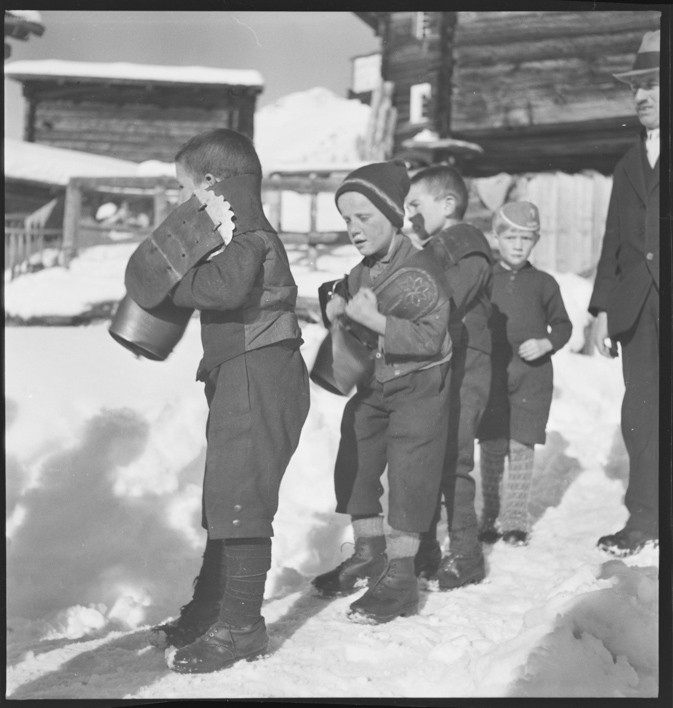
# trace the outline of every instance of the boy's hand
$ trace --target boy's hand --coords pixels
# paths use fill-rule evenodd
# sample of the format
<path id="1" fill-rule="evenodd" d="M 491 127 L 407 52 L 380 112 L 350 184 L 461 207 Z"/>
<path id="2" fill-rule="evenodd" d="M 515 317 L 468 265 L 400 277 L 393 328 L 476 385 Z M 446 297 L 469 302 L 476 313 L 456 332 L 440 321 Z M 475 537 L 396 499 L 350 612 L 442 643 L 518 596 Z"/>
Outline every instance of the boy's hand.
<path id="1" fill-rule="evenodd" d="M 346 303 L 345 299 L 338 295 L 334 295 L 327 303 L 325 308 L 325 312 L 328 320 L 333 323 L 336 318 L 345 312 Z"/>
<path id="2" fill-rule="evenodd" d="M 553 347 L 549 339 L 545 338 L 543 339 L 530 339 L 521 344 L 518 351 L 519 356 L 526 361 L 532 361 L 542 356 L 551 351 Z"/>
<path id="3" fill-rule="evenodd" d="M 354 321 L 367 327 L 378 334 L 384 335 L 386 319 L 378 310 L 377 298 L 373 291 L 368 288 L 363 288 L 357 292 L 355 296 L 345 305 L 345 314 Z"/>

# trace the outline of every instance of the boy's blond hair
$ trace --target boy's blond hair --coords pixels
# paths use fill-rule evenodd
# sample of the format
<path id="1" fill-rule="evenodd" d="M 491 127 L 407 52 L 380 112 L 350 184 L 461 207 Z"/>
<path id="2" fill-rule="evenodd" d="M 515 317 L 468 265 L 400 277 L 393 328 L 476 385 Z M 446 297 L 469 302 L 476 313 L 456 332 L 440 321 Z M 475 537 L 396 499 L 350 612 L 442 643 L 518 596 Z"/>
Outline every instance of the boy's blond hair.
<path id="1" fill-rule="evenodd" d="M 438 198 L 453 196 L 456 203 L 454 218 L 461 221 L 468 207 L 469 195 L 465 182 L 459 172 L 453 167 L 446 165 L 436 165 L 421 170 L 411 177 L 411 185 L 423 183 L 429 193 Z"/>
<path id="2" fill-rule="evenodd" d="M 219 180 L 241 175 L 254 175 L 261 176 L 262 172 L 261 164 L 253 143 L 248 137 L 239 132 L 223 128 L 199 134 L 191 139 L 180 148 L 174 159 L 175 163 L 180 163 L 193 177 L 202 178 L 209 173 L 214 175 Z"/>

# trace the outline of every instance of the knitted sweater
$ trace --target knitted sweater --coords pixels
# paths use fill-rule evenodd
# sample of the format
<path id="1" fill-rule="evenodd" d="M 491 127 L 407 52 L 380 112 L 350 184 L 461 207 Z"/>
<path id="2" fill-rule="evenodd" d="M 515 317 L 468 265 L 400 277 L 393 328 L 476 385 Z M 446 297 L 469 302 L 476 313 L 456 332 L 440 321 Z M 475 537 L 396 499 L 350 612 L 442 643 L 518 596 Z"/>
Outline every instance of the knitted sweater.
<path id="1" fill-rule="evenodd" d="M 499 262 L 494 266 L 491 302 L 493 306 L 491 321 L 494 351 L 502 350 L 508 343 L 515 353 L 521 344 L 529 339 L 549 339 L 553 347 L 552 352 L 556 352 L 566 344 L 572 333 L 572 324 L 568 316 L 563 302 L 558 284 L 552 276 L 537 269 L 528 262 L 518 271 L 507 270 Z"/>

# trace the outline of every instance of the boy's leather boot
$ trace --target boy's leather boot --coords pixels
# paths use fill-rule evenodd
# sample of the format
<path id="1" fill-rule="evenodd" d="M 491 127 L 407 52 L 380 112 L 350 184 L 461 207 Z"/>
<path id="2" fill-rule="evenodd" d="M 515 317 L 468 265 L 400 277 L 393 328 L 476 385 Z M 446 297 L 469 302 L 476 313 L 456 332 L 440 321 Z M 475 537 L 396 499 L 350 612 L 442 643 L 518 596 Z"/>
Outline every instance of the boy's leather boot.
<path id="1" fill-rule="evenodd" d="M 189 645 L 208 630 L 217 619 L 220 611 L 220 601 L 200 601 L 194 599 L 180 608 L 180 614 L 177 619 L 152 628 L 149 641 L 153 645 L 160 648 L 164 648 L 168 646 L 181 647 Z"/>
<path id="2" fill-rule="evenodd" d="M 383 571 L 386 564 L 386 543 L 385 536 L 360 537 L 356 540 L 354 554 L 334 569 L 315 578 L 312 583 L 319 594 L 325 597 L 331 597 L 348 595 L 358 590 L 358 581 L 376 579 Z"/>
<path id="3" fill-rule="evenodd" d="M 390 621 L 399 616 L 406 616 L 417 614 L 419 597 L 417 580 L 414 569 L 414 560 L 412 556 L 403 558 L 394 558 L 389 561 L 384 571 L 363 596 L 350 605 L 348 617 L 354 621 L 372 622 L 378 624 Z"/>
<path id="4" fill-rule="evenodd" d="M 442 558 L 442 553 L 440 544 L 437 539 L 437 528 L 441 515 L 441 503 L 438 502 L 429 530 L 420 534 L 420 544 L 414 559 L 415 573 L 417 577 L 428 578 L 432 576 L 438 568 Z"/>
<path id="5" fill-rule="evenodd" d="M 167 646 L 182 647 L 190 644 L 207 631 L 218 618 L 221 605 L 221 600 L 226 582 L 226 562 L 223 541 L 218 539 L 208 539 L 204 553 L 200 571 L 194 582 L 194 591 L 192 600 L 181 607 L 179 616 L 174 620 L 151 628 L 149 643 L 162 649 Z"/>
<path id="6" fill-rule="evenodd" d="M 242 627 L 234 627 L 220 621 L 216 622 L 206 633 L 193 643 L 178 650 L 169 665 L 172 670 L 181 673 L 207 673 L 222 670 L 241 660 L 250 660 L 265 653 L 268 647 L 268 637 L 264 620 L 261 616 L 254 624 Z"/>
<path id="7" fill-rule="evenodd" d="M 440 544 L 436 538 L 432 536 L 428 531 L 420 535 L 420 542 L 419 549 L 414 559 L 415 573 L 417 577 L 428 578 L 435 574 L 438 569 L 442 559 L 442 552 Z"/>
<path id="8" fill-rule="evenodd" d="M 654 548 L 658 547 L 658 535 L 655 531 L 648 532 L 630 528 L 628 526 L 612 535 L 601 536 L 597 544 L 600 549 L 617 557 L 626 557 L 634 554 L 641 550 L 647 546 Z"/>
<path id="9" fill-rule="evenodd" d="M 465 556 L 461 556 L 450 553 L 444 557 L 438 569 L 433 578 L 438 581 L 439 589 L 443 591 L 455 589 L 468 584 L 481 582 L 485 577 L 485 567 L 484 558 L 480 551 L 477 555 Z"/>

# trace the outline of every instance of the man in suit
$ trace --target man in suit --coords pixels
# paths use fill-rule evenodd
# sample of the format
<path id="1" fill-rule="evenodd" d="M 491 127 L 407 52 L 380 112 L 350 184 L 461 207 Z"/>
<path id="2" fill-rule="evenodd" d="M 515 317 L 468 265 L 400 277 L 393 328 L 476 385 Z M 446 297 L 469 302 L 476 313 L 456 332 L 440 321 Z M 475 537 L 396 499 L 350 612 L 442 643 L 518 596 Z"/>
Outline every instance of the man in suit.
<path id="1" fill-rule="evenodd" d="M 616 166 L 605 234 L 589 311 L 596 316 L 595 341 L 598 351 L 605 356 L 616 356 L 616 342 L 620 343 L 625 387 L 621 415 L 621 428 L 629 458 L 629 479 L 624 502 L 630 515 L 623 530 L 599 538 L 598 546 L 613 555 L 624 556 L 633 554 L 648 544 L 658 544 L 659 418 L 659 223 L 660 31 L 653 31 L 644 36 L 632 70 L 614 76 L 630 85 L 637 114 L 644 129 L 638 141 Z"/>

